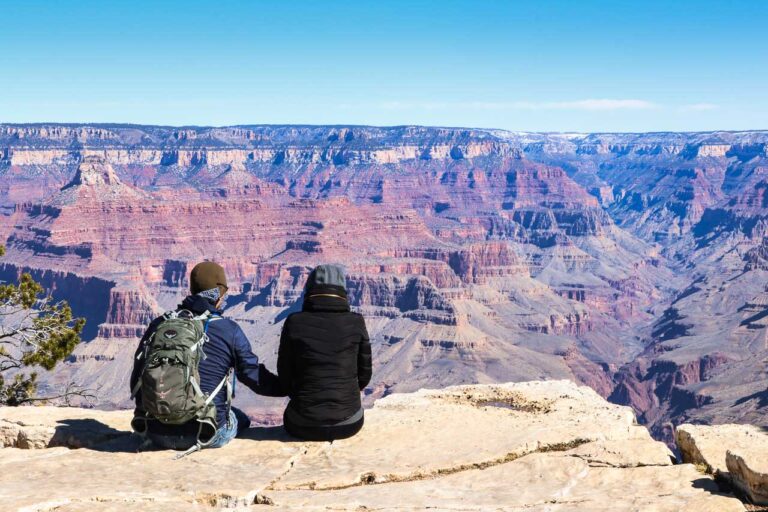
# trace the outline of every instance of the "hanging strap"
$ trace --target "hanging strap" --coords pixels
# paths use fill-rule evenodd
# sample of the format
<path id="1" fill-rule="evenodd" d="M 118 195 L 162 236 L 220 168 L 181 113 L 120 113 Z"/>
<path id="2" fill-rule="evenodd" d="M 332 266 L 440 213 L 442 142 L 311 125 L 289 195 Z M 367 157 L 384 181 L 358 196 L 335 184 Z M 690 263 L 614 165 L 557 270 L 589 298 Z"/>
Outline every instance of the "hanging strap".
<path id="1" fill-rule="evenodd" d="M 172 460 L 178 460 L 187 456 L 193 453 L 201 450 L 209 445 L 215 439 L 216 433 L 206 442 L 202 442 L 200 438 L 204 424 L 210 424 L 210 422 L 204 421 L 198 421 L 198 427 L 197 440 L 194 445 L 184 452 L 175 456 Z"/>
<path id="2" fill-rule="evenodd" d="M 193 375 L 189 380 L 191 385 L 192 385 L 195 392 L 198 396 L 204 396 L 204 394 L 198 384 Z"/>
<path id="3" fill-rule="evenodd" d="M 135 398 L 140 388 L 141 388 L 142 382 L 141 373 L 136 384 L 132 390 L 130 398 L 132 400 Z"/>
<path id="4" fill-rule="evenodd" d="M 227 383 L 227 418 L 227 428 L 231 428 L 231 407 L 232 399 L 234 395 L 234 383 L 235 375 L 231 368 L 225 378 Z M 231 373 L 232 377 L 232 381 L 228 378 Z"/>
<path id="5" fill-rule="evenodd" d="M 204 404 L 206 406 L 210 404 L 218 393 L 219 393 L 224 385 L 227 384 L 228 392 L 228 397 L 229 397 L 231 390 L 230 391 L 229 376 L 230 372 L 228 372 L 222 380 L 210 394 L 206 400 Z"/>
<path id="6" fill-rule="evenodd" d="M 146 416 L 140 416 L 136 415 L 131 421 L 130 424 L 134 432 L 135 432 L 141 435 L 145 435 L 148 430 L 148 423 L 150 418 Z M 136 426 L 143 424 L 144 429 L 140 431 Z"/>
<path id="7" fill-rule="evenodd" d="M 226 384 L 227 418 L 227 427 L 231 426 L 230 418 L 231 404 L 234 395 L 235 375 L 231 368 L 222 380 L 207 398 L 205 402 L 206 406 L 210 404 L 221 390 L 222 386 Z M 207 334 L 210 322 L 221 319 L 220 315 L 207 312 L 208 316 L 204 325 L 204 333 L 201 345 L 202 346 L 208 338 Z M 204 358 L 205 356 L 204 351 L 202 353 Z M 230 375 L 232 379 L 230 382 Z"/>
<path id="8" fill-rule="evenodd" d="M 184 452 L 175 456 L 172 460 L 178 460 L 191 454 L 197 451 L 199 451 L 204 447 L 198 442 L 190 448 Z"/>

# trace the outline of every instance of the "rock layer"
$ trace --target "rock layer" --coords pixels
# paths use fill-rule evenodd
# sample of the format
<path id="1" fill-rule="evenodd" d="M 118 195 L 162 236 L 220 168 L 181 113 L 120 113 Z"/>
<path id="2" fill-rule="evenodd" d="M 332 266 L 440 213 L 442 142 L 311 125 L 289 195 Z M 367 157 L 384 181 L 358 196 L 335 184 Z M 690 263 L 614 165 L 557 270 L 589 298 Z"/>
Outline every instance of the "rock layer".
<path id="1" fill-rule="evenodd" d="M 187 288 L 186 274 L 189 267 L 205 257 L 222 263 L 231 279 L 230 313 L 245 326 L 257 353 L 272 365 L 281 320 L 299 305 L 304 280 L 311 265 L 332 261 L 348 265 L 353 306 L 368 316 L 378 364 L 366 404 L 387 393 L 462 383 L 557 378 L 586 383 L 615 402 L 632 406 L 657 437 L 672 441 L 672 425 L 683 421 L 763 423 L 768 402 L 764 362 L 768 357 L 768 248 L 768 170 L 768 132 L 609 134 L 545 134 L 430 127 L 248 126 L 214 128 L 101 125 L 0 125 L 0 239 L 10 250 L 0 266 L 0 280 L 9 280 L 25 269 L 46 278 L 46 288 L 88 319 L 85 341 L 71 361 L 43 381 L 51 387 L 71 379 L 100 390 L 103 407 L 128 406 L 125 388 L 132 346 L 148 317 L 175 306 Z M 253 397 L 247 407 L 264 411 Z"/>
<path id="2" fill-rule="evenodd" d="M 610 393 L 610 369 L 624 363 L 637 348 L 607 333 L 634 332 L 651 318 L 645 309 L 660 295 L 664 272 L 652 270 L 653 248 L 621 232 L 595 199 L 558 167 L 526 160 L 518 146 L 487 131 L 425 128 L 377 128 L 269 127 L 217 129 L 10 127 L 0 135 L 9 156 L 0 166 L 0 173 L 21 189 L 0 199 L 17 203 L 7 229 L 7 273 L 30 269 L 36 272 L 70 273 L 83 280 L 98 278 L 108 283 L 107 300 L 100 299 L 98 307 L 78 307 L 80 286 L 54 282 L 49 285 L 54 297 L 72 301 L 75 313 L 88 317 L 87 343 L 45 383 L 53 386 L 70 378 L 99 390 L 100 406 L 129 406 L 124 386 L 131 363 L 130 353 L 148 318 L 176 305 L 185 292 L 187 268 L 202 259 L 215 259 L 226 268 L 230 284 L 229 312 L 244 325 L 259 355 L 272 365 L 280 321 L 297 306 L 310 266 L 327 261 L 343 262 L 349 268 L 352 305 L 367 316 L 379 366 L 365 402 L 387 393 L 462 383 L 553 378 L 570 378 L 595 384 L 605 396 Z M 44 188 L 40 174 L 61 187 L 18 201 L 30 182 Z M 249 409 L 263 411 L 252 397 Z"/>

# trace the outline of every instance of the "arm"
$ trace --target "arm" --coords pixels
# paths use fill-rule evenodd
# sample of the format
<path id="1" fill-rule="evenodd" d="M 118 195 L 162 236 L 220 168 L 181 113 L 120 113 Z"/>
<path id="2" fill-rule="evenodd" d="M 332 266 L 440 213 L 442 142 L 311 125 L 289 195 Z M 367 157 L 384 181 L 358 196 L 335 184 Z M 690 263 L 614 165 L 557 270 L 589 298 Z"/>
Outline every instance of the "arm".
<path id="1" fill-rule="evenodd" d="M 369 384 L 372 376 L 372 357 L 370 341 L 364 319 L 361 315 L 360 317 L 361 329 L 361 341 L 358 353 L 358 379 L 359 389 L 362 390 Z"/>
<path id="2" fill-rule="evenodd" d="M 238 327 L 234 336 L 235 368 L 236 376 L 240 381 L 257 394 L 274 397 L 285 396 L 280 387 L 277 377 L 267 369 L 264 365 L 259 363 L 258 357 L 252 352 L 250 344 L 242 330 Z"/>
<path id="3" fill-rule="evenodd" d="M 279 346 L 277 368 L 279 381 L 283 392 L 290 396 L 292 393 L 292 360 L 290 343 L 290 338 L 288 333 L 289 317 L 284 323 L 282 328 Z"/>

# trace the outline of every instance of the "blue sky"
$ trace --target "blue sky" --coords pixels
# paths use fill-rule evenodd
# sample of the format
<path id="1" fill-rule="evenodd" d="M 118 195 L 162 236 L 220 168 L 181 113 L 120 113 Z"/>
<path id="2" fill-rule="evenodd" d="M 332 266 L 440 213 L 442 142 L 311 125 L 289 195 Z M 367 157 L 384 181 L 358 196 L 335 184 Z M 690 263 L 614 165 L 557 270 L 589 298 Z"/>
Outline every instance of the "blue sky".
<path id="1" fill-rule="evenodd" d="M 0 122 L 115 122 L 212 125 L 275 123 L 469 126 L 531 131 L 630 131 L 768 129 L 768 1 L 508 1 L 277 1 L 11 1 L 0 0 Z"/>

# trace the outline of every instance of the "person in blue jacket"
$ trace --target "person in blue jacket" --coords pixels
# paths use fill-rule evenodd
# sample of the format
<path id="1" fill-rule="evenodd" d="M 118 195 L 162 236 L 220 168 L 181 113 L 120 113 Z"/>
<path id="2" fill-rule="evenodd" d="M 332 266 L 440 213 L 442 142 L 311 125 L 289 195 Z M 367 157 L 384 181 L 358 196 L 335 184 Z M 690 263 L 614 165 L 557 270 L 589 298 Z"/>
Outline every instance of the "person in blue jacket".
<path id="1" fill-rule="evenodd" d="M 237 323 L 230 319 L 221 318 L 209 323 L 207 334 L 209 339 L 205 346 L 205 357 L 199 362 L 200 387 L 203 393 L 209 396 L 232 370 L 238 380 L 257 394 L 273 397 L 285 396 L 277 377 L 264 366 L 253 352 L 246 336 Z M 209 312 L 213 315 L 222 315 L 221 307 L 228 289 L 224 268 L 213 262 L 203 262 L 193 268 L 190 275 L 190 293 L 177 308 L 198 315 Z M 194 420 L 182 425 L 168 425 L 152 419 L 144 419 L 140 392 L 136 396 L 136 411 L 133 426 L 135 430 L 146 435 L 156 446 L 167 449 L 184 450 L 196 444 L 199 436 L 199 423 Z M 219 390 L 212 400 L 215 405 L 218 429 L 213 433 L 205 447 L 212 448 L 224 446 L 251 425 L 248 416 L 237 408 L 228 406 L 226 391 L 219 385 Z M 145 343 L 164 319 L 160 317 L 151 322 L 137 349 L 129 386 L 134 389 L 141 375 L 143 364 L 138 357 Z"/>

